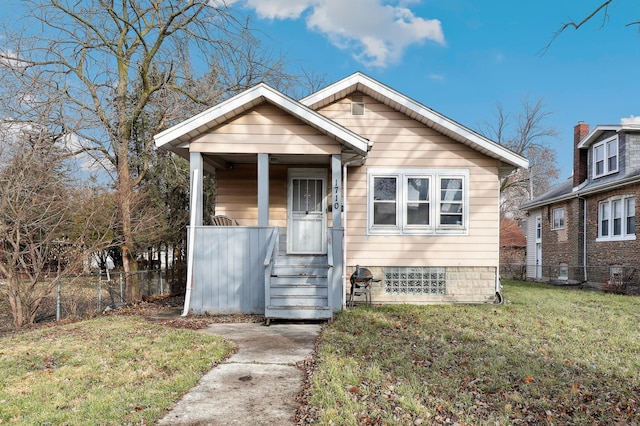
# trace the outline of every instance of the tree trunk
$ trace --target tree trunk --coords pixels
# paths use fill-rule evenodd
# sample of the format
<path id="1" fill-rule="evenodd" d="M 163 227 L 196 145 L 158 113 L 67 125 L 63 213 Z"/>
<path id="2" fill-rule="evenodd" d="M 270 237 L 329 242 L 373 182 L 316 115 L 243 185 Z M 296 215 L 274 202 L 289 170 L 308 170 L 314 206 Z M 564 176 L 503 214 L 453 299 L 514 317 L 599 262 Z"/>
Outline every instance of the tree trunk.
<path id="1" fill-rule="evenodd" d="M 141 300 L 142 292 L 139 282 L 136 275 L 137 270 L 136 249 L 133 233 L 132 220 L 132 200 L 134 193 L 131 183 L 126 153 L 118 156 L 118 185 L 117 190 L 118 194 L 117 198 L 120 216 L 120 221 L 124 245 L 122 248 L 122 253 L 123 269 L 125 274 L 126 292 L 126 300 L 130 302 Z M 120 144 L 125 147 L 126 150 L 126 144 Z"/>
<path id="2" fill-rule="evenodd" d="M 11 276 L 8 281 L 9 288 L 7 292 L 9 301 L 11 308 L 13 319 L 13 324 L 15 328 L 19 328 L 27 324 L 24 312 L 22 301 L 16 286 L 16 285 L 20 286 L 18 282 L 17 284 Z"/>

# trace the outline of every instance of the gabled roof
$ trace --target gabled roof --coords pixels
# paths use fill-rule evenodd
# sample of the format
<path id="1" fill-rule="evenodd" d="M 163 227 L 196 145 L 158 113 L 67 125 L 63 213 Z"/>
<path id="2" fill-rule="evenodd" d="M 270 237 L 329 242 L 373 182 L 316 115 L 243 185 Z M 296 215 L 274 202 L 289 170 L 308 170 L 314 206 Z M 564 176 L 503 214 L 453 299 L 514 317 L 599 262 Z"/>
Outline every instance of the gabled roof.
<path id="1" fill-rule="evenodd" d="M 366 139 L 347 129 L 265 84 L 261 83 L 211 108 L 184 121 L 154 136 L 156 146 L 175 151 L 185 156 L 188 152 L 188 142 L 194 138 L 262 103 L 267 102 L 278 107 L 303 121 L 363 156 L 366 156 L 371 143 Z"/>
<path id="2" fill-rule="evenodd" d="M 325 88 L 301 100 L 301 103 L 315 110 L 345 97 L 354 92 L 361 92 L 385 104 L 439 132 L 488 156 L 501 161 L 511 170 L 518 167 L 528 168 L 528 160 L 518 155 L 506 148 L 452 120 L 359 72 L 352 75 Z"/>

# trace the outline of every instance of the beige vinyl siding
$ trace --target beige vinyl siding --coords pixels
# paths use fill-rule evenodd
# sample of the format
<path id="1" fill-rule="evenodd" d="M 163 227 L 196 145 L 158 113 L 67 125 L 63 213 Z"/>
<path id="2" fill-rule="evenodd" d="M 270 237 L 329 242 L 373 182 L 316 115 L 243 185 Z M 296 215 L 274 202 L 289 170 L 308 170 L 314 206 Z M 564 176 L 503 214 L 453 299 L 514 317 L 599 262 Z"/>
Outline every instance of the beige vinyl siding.
<path id="1" fill-rule="evenodd" d="M 226 215 L 238 220 L 240 226 L 257 226 L 258 219 L 257 206 L 257 164 L 240 164 L 229 170 L 218 170 L 216 174 L 216 214 Z M 269 186 L 269 225 L 286 229 L 287 209 L 288 166 L 282 165 L 270 165 L 269 170 L 270 179 Z M 331 188 L 325 188 L 328 197 Z M 327 219 L 331 225 L 331 212 Z M 295 168 L 304 168 L 304 166 L 289 166 Z"/>
<path id="2" fill-rule="evenodd" d="M 192 140 L 189 147 L 191 152 L 214 153 L 234 153 L 238 154 L 264 152 L 272 154 L 335 154 L 340 153 L 340 146 L 336 141 L 278 108 L 268 104 L 262 104 L 225 124 L 219 126 L 211 131 Z"/>
<path id="3" fill-rule="evenodd" d="M 348 168 L 348 227 L 347 232 L 348 256 L 347 265 L 352 266 L 359 264 L 365 266 L 434 266 L 457 267 L 497 267 L 499 260 L 499 206 L 498 199 L 499 187 L 497 161 L 443 135 L 365 95 L 355 94 L 364 98 L 365 116 L 351 116 L 349 98 L 327 106 L 319 112 L 357 133 L 373 141 L 374 145 L 364 166 Z M 467 206 L 469 221 L 468 235 L 367 235 L 367 172 L 368 168 L 383 169 L 463 169 L 469 171 L 469 202 Z"/>
<path id="4" fill-rule="evenodd" d="M 240 226 L 257 226 L 257 164 L 240 164 L 229 170 L 217 170 L 216 175 L 216 214 L 223 214 L 238 220 Z M 270 226 L 286 227 L 287 190 L 287 167 L 280 165 L 271 165 L 269 169 L 270 178 L 269 189 L 269 212 Z"/>

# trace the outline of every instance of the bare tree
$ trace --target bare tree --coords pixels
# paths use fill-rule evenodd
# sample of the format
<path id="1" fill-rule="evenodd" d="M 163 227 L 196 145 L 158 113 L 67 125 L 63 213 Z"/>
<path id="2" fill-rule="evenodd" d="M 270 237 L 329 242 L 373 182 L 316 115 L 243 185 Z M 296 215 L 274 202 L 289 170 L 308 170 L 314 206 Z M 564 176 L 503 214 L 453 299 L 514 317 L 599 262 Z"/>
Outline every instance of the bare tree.
<path id="1" fill-rule="evenodd" d="M 602 19 L 602 24 L 603 26 L 610 18 L 609 12 L 610 8 L 618 0 L 607 0 L 603 1 L 584 16 L 581 20 L 565 22 L 560 27 L 553 35 L 551 39 L 543 50 L 543 53 L 547 51 L 556 39 L 564 32 L 568 29 L 572 28 L 576 30 L 580 29 L 584 25 L 593 20 L 599 17 Z M 635 20 L 627 23 L 626 26 L 640 25 L 640 20 Z"/>
<path id="2" fill-rule="evenodd" d="M 495 121 L 486 125 L 485 133 L 495 141 L 518 154 L 528 158 L 530 166 L 528 170 L 519 169 L 513 174 L 503 179 L 500 186 L 501 200 L 501 210 L 504 215 L 513 218 L 520 218 L 519 206 L 524 203 L 547 191 L 558 177 L 559 170 L 557 166 L 555 151 L 551 148 L 550 143 L 558 134 L 557 130 L 548 124 L 549 117 L 554 113 L 546 108 L 542 99 L 532 102 L 526 97 L 521 103 L 522 110 L 513 117 L 505 111 L 501 104 L 497 104 Z"/>
<path id="3" fill-rule="evenodd" d="M 85 200 L 93 198 L 75 190 L 64 161 L 66 154 L 60 147 L 60 135 L 51 135 L 44 129 L 36 127 L 18 129 L 14 127 L 8 134 L 4 134 L 2 142 L 4 161 L 0 167 L 0 273 L 5 279 L 5 285 L 0 288 L 0 292 L 9 302 L 15 327 L 20 327 L 34 322 L 44 299 L 51 294 L 59 279 L 82 269 L 83 251 L 102 246 L 105 241 L 104 235 L 90 234 L 94 213 L 104 211 L 98 208 L 83 216 L 77 214 Z"/>
<path id="4" fill-rule="evenodd" d="M 91 155 L 111 175 L 116 192 L 119 216 L 118 229 L 122 238 L 123 266 L 126 273 L 136 270 L 137 247 L 135 216 L 135 203 L 140 200 L 140 184 L 149 167 L 149 154 L 153 148 L 152 135 L 222 99 L 262 80 L 288 91 L 297 83 L 283 71 L 284 65 L 281 58 L 272 58 L 270 53 L 262 49 L 245 20 L 223 0 L 194 0 L 186 1 L 164 0 L 26 0 L 25 26 L 39 31 L 16 30 L 13 22 L 6 30 L 5 47 L 0 47 L 0 63 L 6 88 L 12 92 L 11 101 L 5 96 L 4 115 L 19 117 L 23 120 L 54 103 L 59 106 L 63 131 L 76 137 L 75 151 Z M 142 289 L 130 280 L 127 287 L 129 300 L 139 299 Z M 133 156 L 131 146 L 137 147 Z"/>

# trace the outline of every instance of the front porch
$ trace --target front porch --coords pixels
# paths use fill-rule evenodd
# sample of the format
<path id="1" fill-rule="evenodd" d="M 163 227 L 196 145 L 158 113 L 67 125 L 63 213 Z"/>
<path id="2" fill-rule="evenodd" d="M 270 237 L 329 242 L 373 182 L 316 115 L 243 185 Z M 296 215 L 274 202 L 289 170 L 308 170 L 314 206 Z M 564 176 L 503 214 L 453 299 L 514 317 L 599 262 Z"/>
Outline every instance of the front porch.
<path id="1" fill-rule="evenodd" d="M 238 219 L 239 226 L 203 226 L 202 188 L 202 179 L 199 170 L 206 169 L 206 156 L 199 153 L 191 153 L 193 222 L 195 226 L 190 227 L 191 270 L 188 285 L 189 300 L 187 310 L 196 313 L 241 313 L 264 314 L 268 324 L 271 319 L 327 319 L 344 306 L 343 271 L 342 184 L 342 155 L 325 156 L 324 163 L 316 161 L 311 164 L 291 162 L 274 166 L 268 154 L 257 154 L 255 163 L 216 172 L 219 189 L 216 211 Z M 238 179 L 242 179 L 242 191 L 236 187 Z"/>
<path id="2" fill-rule="evenodd" d="M 342 236 L 343 172 L 349 164 L 363 164 L 372 145 L 370 141 L 316 111 L 264 84 L 260 84 L 155 136 L 156 144 L 189 159 L 191 172 L 190 211 L 186 312 L 234 312 L 263 313 L 269 318 L 329 318 L 344 305 Z M 216 174 L 216 212 L 203 212 L 203 172 Z M 203 226 L 203 217 L 213 213 L 228 216 L 238 221 L 240 226 L 215 228 Z M 281 240 L 286 242 L 286 255 L 276 248 Z M 275 228 L 286 229 L 287 239 Z M 319 265 L 309 269 L 308 264 Z"/>
<path id="3" fill-rule="evenodd" d="M 189 308 L 194 313 L 241 313 L 264 314 L 268 322 L 272 319 L 327 319 L 332 317 L 334 312 L 342 307 L 343 292 L 342 287 L 342 229 L 329 229 L 326 255 L 287 255 L 285 245 L 281 241 L 281 230 L 277 227 L 209 226 L 199 226 L 194 228 L 192 283 Z"/>

